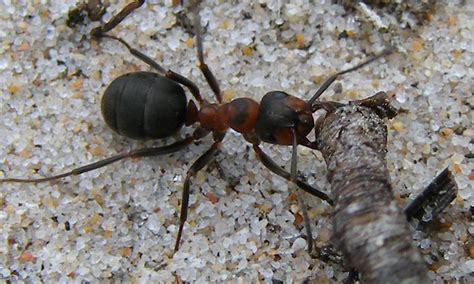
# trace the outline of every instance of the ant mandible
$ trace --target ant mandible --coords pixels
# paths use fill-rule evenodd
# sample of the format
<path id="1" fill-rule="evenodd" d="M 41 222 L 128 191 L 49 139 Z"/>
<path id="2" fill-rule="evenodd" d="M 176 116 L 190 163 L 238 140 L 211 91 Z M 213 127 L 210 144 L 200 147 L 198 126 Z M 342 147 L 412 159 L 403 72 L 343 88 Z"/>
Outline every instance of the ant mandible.
<path id="1" fill-rule="evenodd" d="M 91 34 L 95 39 L 106 38 L 116 40 L 126 47 L 131 54 L 153 68 L 158 73 L 148 72 L 133 72 L 118 77 L 108 86 L 101 100 L 102 115 L 107 125 L 120 135 L 134 139 L 157 139 L 169 137 L 177 132 L 185 125 L 199 124 L 192 134 L 179 141 L 166 146 L 145 148 L 128 151 L 64 173 L 48 177 L 32 179 L 12 178 L 0 179 L 0 183 L 10 182 L 27 183 L 39 183 L 77 175 L 102 167 L 127 158 L 158 156 L 176 152 L 211 133 L 214 141 L 208 150 L 193 163 L 187 172 L 183 187 L 179 227 L 174 249 L 178 251 L 184 225 L 187 219 L 190 190 L 190 179 L 211 162 L 229 128 L 241 133 L 247 142 L 252 144 L 254 150 L 259 159 L 270 171 L 290 181 L 303 190 L 333 205 L 333 202 L 326 193 L 297 177 L 297 144 L 317 150 L 317 144 L 306 137 L 316 127 L 312 114 L 317 110 L 323 108 L 329 113 L 342 104 L 332 102 L 323 102 L 316 100 L 340 75 L 356 70 L 385 55 L 390 51 L 385 51 L 349 69 L 336 73 L 328 78 L 307 102 L 281 91 L 272 91 L 264 95 L 260 103 L 250 98 L 238 98 L 223 104 L 219 84 L 204 59 L 197 3 L 193 8 L 195 16 L 195 29 L 198 66 L 215 95 L 217 103 L 210 103 L 203 98 L 197 85 L 187 78 L 171 70 L 167 70 L 145 54 L 133 48 L 121 38 L 107 34 L 131 13 L 144 4 L 145 0 L 138 0 L 127 5 L 107 23 L 92 30 Z M 261 142 L 292 146 L 291 170 L 288 172 L 276 164 L 259 146 Z M 358 102 L 363 105 L 376 105 L 380 103 L 375 96 Z M 200 108 L 191 100 L 187 101 L 182 85 L 189 89 Z"/>

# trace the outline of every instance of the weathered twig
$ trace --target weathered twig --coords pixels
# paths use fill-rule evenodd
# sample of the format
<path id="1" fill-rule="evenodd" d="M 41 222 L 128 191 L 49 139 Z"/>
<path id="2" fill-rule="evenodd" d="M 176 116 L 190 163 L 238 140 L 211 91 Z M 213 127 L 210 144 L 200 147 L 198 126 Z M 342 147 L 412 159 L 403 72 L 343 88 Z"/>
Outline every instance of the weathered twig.
<path id="1" fill-rule="evenodd" d="M 327 115 L 320 126 L 318 138 L 318 142 L 328 168 L 328 178 L 330 182 L 335 202 L 335 210 L 333 220 L 333 229 L 334 243 L 343 254 L 347 263 L 359 271 L 364 282 L 375 283 L 424 283 L 428 282 L 426 266 L 420 254 L 412 241 L 407 221 L 402 210 L 394 200 L 385 162 L 387 129 L 381 116 L 393 113 L 388 104 L 374 104 L 370 107 L 365 107 L 358 103 L 341 107 Z"/>

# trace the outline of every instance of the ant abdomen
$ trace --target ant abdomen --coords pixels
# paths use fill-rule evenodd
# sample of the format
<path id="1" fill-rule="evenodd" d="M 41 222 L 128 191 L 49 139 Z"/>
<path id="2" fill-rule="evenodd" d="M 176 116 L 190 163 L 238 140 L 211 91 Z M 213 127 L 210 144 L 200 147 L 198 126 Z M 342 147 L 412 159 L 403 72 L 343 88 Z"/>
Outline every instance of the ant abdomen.
<path id="1" fill-rule="evenodd" d="M 187 107 L 187 101 L 185 93 L 182 87 L 177 83 L 160 75 L 150 72 L 135 72 L 123 75 L 115 79 L 107 88 L 102 98 L 101 105 L 102 114 L 105 121 L 109 127 L 119 134 L 126 137 L 136 139 L 157 139 L 167 137 L 177 132 L 184 125 Z"/>

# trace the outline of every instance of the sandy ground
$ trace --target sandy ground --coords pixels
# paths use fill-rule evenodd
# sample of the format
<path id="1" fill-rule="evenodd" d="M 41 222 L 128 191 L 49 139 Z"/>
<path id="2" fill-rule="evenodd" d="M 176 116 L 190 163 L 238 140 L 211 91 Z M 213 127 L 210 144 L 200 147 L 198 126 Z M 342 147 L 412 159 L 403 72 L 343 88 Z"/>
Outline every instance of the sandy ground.
<path id="1" fill-rule="evenodd" d="M 188 167 L 212 144 L 209 137 L 173 155 L 120 162 L 80 176 L 42 184 L 0 184 L 0 279 L 15 281 L 73 282 L 110 280 L 168 282 L 176 280 L 247 283 L 261 281 L 336 283 L 347 277 L 347 270 L 342 265 L 308 255 L 297 202 L 288 191 L 288 183 L 272 174 L 260 164 L 249 146 L 237 132 L 229 131 L 214 164 L 192 179 L 189 215 L 179 252 L 173 255 L 183 183 Z M 387 161 L 396 196 L 402 204 L 420 192 L 438 172 L 449 165 L 459 186 L 459 196 L 444 213 L 438 225 L 425 232 L 413 232 L 413 237 L 429 266 L 433 282 L 470 282 L 474 273 L 472 212 L 474 205 L 473 180 L 472 77 L 473 2 L 442 1 L 422 25 L 416 25 L 413 16 L 406 12 L 400 18 L 375 10 L 390 25 L 386 33 L 361 11 L 346 12 L 341 6 L 325 1 L 297 1 L 293 4 L 262 0 L 256 1 L 203 1 L 200 12 L 204 33 L 205 59 L 220 82 L 224 98 L 252 97 L 258 100 L 269 91 L 279 89 L 307 100 L 324 78 L 337 71 L 354 65 L 392 43 L 399 52 L 342 78 L 323 95 L 322 99 L 342 102 L 371 95 L 382 90 L 394 94 L 394 105 L 407 111 L 387 123 L 389 129 Z M 2 117 L 0 131 L 0 177 L 39 177 L 63 172 L 110 156 L 121 151 L 171 143 L 193 130 L 189 127 L 170 138 L 157 141 L 132 141 L 113 133 L 100 118 L 100 96 L 115 77 L 128 72 L 150 69 L 132 56 L 119 44 L 110 40 L 92 41 L 87 33 L 98 24 L 87 21 L 72 28 L 66 25 L 69 10 L 76 5 L 72 0 L 59 5 L 33 0 L 18 4 L 0 3 L 0 108 Z M 182 8 L 158 1 L 146 3 L 112 33 L 120 36 L 164 66 L 182 74 L 196 82 L 207 99 L 214 98 L 197 67 L 193 37 L 177 21 L 176 13 Z M 307 195 L 316 247 L 329 244 L 331 238 L 330 205 Z M 328 190 L 321 154 L 299 147 L 299 169 L 309 183 Z M 280 164 L 288 168 L 291 155 L 288 147 L 264 145 L 263 149 Z M 108 7 L 104 20 L 110 19 L 126 2 L 120 1 Z"/>

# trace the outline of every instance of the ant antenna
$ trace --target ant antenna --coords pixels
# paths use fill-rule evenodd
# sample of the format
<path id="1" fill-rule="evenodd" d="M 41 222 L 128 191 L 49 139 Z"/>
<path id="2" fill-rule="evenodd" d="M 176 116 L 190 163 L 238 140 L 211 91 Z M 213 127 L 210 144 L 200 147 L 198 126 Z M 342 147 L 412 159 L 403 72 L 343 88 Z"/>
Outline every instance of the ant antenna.
<path id="1" fill-rule="evenodd" d="M 392 47 L 388 47 L 390 48 L 387 48 L 379 54 L 374 56 L 363 62 L 353 67 L 339 72 L 329 77 L 319 88 L 310 100 L 308 100 L 308 104 L 313 105 L 313 104 L 327 89 L 338 77 L 342 75 L 356 70 L 361 68 L 366 65 L 378 59 L 387 55 L 391 54 L 394 50 Z"/>

